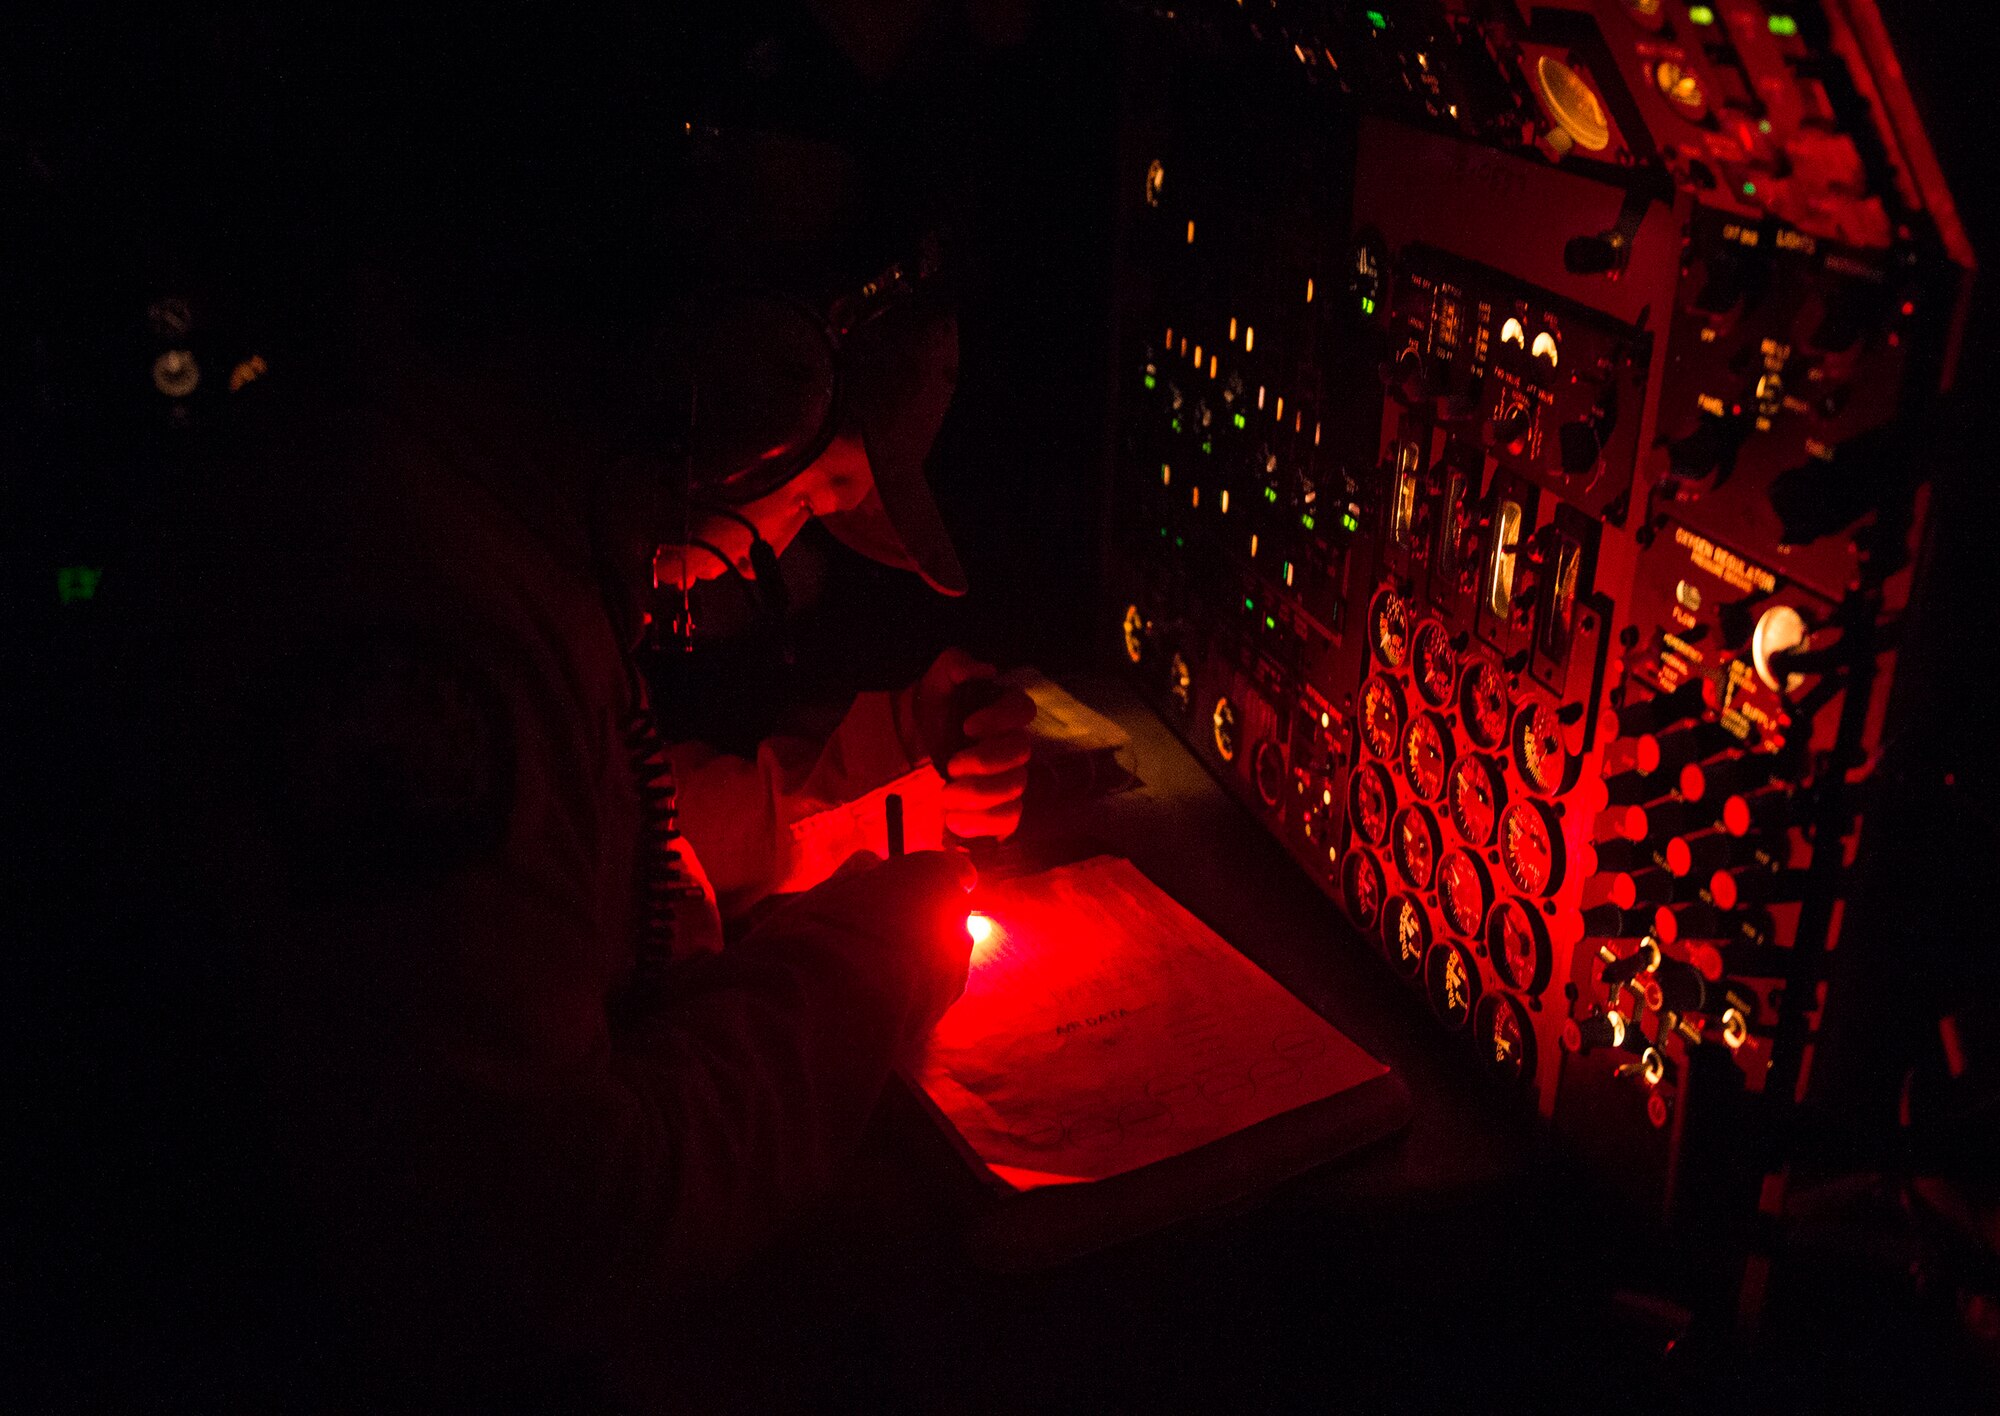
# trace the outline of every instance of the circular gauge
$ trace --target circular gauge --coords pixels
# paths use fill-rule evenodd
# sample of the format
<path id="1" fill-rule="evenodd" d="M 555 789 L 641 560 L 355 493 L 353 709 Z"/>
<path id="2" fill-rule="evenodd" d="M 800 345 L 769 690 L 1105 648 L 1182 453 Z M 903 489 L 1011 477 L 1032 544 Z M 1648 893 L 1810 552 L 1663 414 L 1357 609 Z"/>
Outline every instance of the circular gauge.
<path id="1" fill-rule="evenodd" d="M 1399 668 L 1406 662 L 1409 649 L 1409 609 L 1403 599 L 1392 590 L 1384 589 L 1377 594 L 1370 608 L 1368 619 L 1370 642 L 1376 657 L 1389 668 Z"/>
<path id="2" fill-rule="evenodd" d="M 1611 139 L 1609 124 L 1602 104 L 1590 84 L 1573 69 L 1550 55 L 1544 54 L 1536 60 L 1535 77 L 1544 107 L 1563 135 L 1576 146 L 1588 152 L 1600 152 L 1609 147 Z"/>
<path id="3" fill-rule="evenodd" d="M 1475 1034 L 1486 1059 L 1498 1072 L 1524 1084 L 1533 1079 L 1535 1068 L 1535 1040 L 1530 1020 L 1519 1002 L 1506 994 L 1492 993 L 1481 999 L 1476 1010 Z"/>
<path id="4" fill-rule="evenodd" d="M 1266 806 L 1274 807 L 1278 804 L 1284 780 L 1285 770 L 1282 752 L 1275 741 L 1267 739 L 1259 743 L 1253 757 L 1253 780 L 1260 799 Z"/>
<path id="5" fill-rule="evenodd" d="M 1454 932 L 1468 937 L 1477 936 L 1492 901 L 1493 892 L 1490 875 L 1474 851 L 1461 847 L 1449 851 L 1440 859 L 1437 875 L 1437 886 L 1442 913 Z"/>
<path id="6" fill-rule="evenodd" d="M 1382 912 L 1379 934 L 1381 943 L 1397 972 L 1407 978 L 1415 977 L 1422 967 L 1433 938 L 1429 920 L 1420 904 L 1407 895 L 1397 895 L 1389 900 Z"/>
<path id="7" fill-rule="evenodd" d="M 1465 950 L 1451 941 L 1441 941 L 1432 945 L 1425 962 L 1426 989 L 1434 1010 L 1447 1027 L 1454 1031 L 1464 1029 L 1471 1021 L 1479 991 L 1478 974 Z"/>
<path id="8" fill-rule="evenodd" d="M 1464 670 L 1460 688 L 1460 711 L 1468 734 L 1480 747 L 1492 750 L 1500 747 L 1506 738 L 1509 696 L 1506 678 L 1498 666 L 1486 659 L 1474 659 Z"/>
<path id="9" fill-rule="evenodd" d="M 1380 868 L 1371 856 L 1357 851 L 1348 854 L 1342 863 L 1340 873 L 1343 902 L 1350 917 L 1359 928 L 1373 929 L 1381 915 L 1385 886 Z"/>
<path id="10" fill-rule="evenodd" d="M 1184 711 L 1188 708 L 1190 699 L 1192 678 L 1191 671 L 1185 660 L 1179 652 L 1174 652 L 1169 663 L 1168 684 L 1170 693 Z"/>
<path id="11" fill-rule="evenodd" d="M 1141 663 L 1144 657 L 1146 630 L 1144 617 L 1136 604 L 1128 605 L 1123 618 L 1122 629 L 1124 648 L 1130 661 L 1135 665 Z"/>
<path id="12" fill-rule="evenodd" d="M 1394 819 L 1392 830 L 1392 854 L 1399 872 L 1412 889 L 1423 891 L 1431 889 L 1442 842 L 1436 819 L 1425 806 L 1412 804 L 1403 808 Z"/>
<path id="13" fill-rule="evenodd" d="M 1436 802 L 1444 799 L 1452 753 L 1450 732 L 1440 717 L 1433 712 L 1422 712 L 1412 720 L 1403 738 L 1402 763 L 1404 774 L 1418 795 L 1425 800 Z"/>
<path id="14" fill-rule="evenodd" d="M 1529 895 L 1550 895 L 1560 885 L 1564 863 L 1561 833 L 1552 811 L 1543 803 L 1523 798 L 1511 804 L 1500 815 L 1499 846 L 1503 868 L 1518 889 Z"/>
<path id="15" fill-rule="evenodd" d="M 1214 744 L 1219 754 L 1225 762 L 1234 761 L 1238 748 L 1236 716 L 1234 708 L 1226 697 L 1218 698 L 1211 716 Z"/>
<path id="16" fill-rule="evenodd" d="M 1773 664 L 1776 656 L 1785 652 L 1805 649 L 1810 643 L 1808 628 L 1802 616 L 1792 606 L 1780 604 L 1765 610 L 1759 618 L 1752 635 L 1752 663 L 1758 678 L 1768 689 L 1790 693 L 1795 691 L 1803 680 L 1799 674 L 1787 674 L 1782 686 Z"/>
<path id="17" fill-rule="evenodd" d="M 1546 795 L 1557 794 L 1565 788 L 1570 759 L 1563 738 L 1561 723 L 1555 708 L 1543 701 L 1523 705 L 1514 719 L 1513 742 L 1515 764 L 1523 778 L 1532 789 Z"/>
<path id="18" fill-rule="evenodd" d="M 1393 682 L 1376 674 L 1364 682 L 1361 692 L 1361 736 L 1364 745 L 1372 755 L 1387 760 L 1395 758 L 1401 736 L 1404 710 L 1401 692 Z"/>
<path id="19" fill-rule="evenodd" d="M 1524 901 L 1509 898 L 1498 903 L 1488 917 L 1485 930 L 1488 953 L 1496 972 L 1509 986 L 1530 994 L 1540 992 L 1548 984 L 1552 957 L 1547 929 L 1538 913 Z"/>
<path id="20" fill-rule="evenodd" d="M 1448 775 L 1448 801 L 1451 818 L 1461 836 L 1474 846 L 1488 846 L 1495 840 L 1505 795 L 1501 773 L 1490 760 L 1474 755 L 1469 755 L 1456 760 Z"/>
<path id="21" fill-rule="evenodd" d="M 1350 781 L 1348 793 L 1349 819 L 1356 833 L 1372 845 L 1382 846 L 1387 844 L 1392 815 L 1395 808 L 1395 796 L 1393 784 L 1386 770 L 1377 764 L 1367 763 L 1357 768 Z"/>
<path id="22" fill-rule="evenodd" d="M 1428 619 L 1417 627 L 1412 647 L 1413 664 L 1418 692 L 1431 707 L 1442 709 L 1450 706 L 1457 677 L 1458 657 L 1443 623 Z"/>

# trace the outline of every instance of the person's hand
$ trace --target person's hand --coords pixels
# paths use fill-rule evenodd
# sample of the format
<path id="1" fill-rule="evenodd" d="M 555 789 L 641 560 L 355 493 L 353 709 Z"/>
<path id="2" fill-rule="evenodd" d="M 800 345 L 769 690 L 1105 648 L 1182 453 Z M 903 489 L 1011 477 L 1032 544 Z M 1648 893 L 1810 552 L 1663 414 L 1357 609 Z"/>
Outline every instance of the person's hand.
<path id="1" fill-rule="evenodd" d="M 948 649 L 937 660 L 914 688 L 914 711 L 919 736 L 947 780 L 942 795 L 945 827 L 960 839 L 983 837 L 1005 838 L 1018 827 L 1032 746 L 1028 728 L 1037 713 L 1033 700 L 1021 689 L 997 685 L 995 670 L 957 649 Z M 983 688 L 987 701 L 960 721 L 969 695 Z"/>
<path id="2" fill-rule="evenodd" d="M 807 894 L 802 902 L 813 914 L 851 932 L 880 938 L 890 962 L 912 985 L 908 1040 L 913 1043 L 923 1038 L 964 991 L 972 943 L 966 926 L 966 896 L 977 882 L 977 870 L 962 852 L 926 851 L 884 861 L 870 853 L 858 853 L 825 882 Z"/>

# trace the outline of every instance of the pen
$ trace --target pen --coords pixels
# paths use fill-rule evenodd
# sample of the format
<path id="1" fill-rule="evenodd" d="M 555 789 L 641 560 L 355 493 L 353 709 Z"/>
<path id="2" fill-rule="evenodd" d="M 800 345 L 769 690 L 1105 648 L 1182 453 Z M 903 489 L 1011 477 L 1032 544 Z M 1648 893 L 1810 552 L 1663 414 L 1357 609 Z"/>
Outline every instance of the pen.
<path id="1" fill-rule="evenodd" d="M 900 794 L 891 793 L 886 796 L 885 805 L 888 857 L 894 859 L 903 857 L 905 853 L 904 830 L 904 804 Z"/>

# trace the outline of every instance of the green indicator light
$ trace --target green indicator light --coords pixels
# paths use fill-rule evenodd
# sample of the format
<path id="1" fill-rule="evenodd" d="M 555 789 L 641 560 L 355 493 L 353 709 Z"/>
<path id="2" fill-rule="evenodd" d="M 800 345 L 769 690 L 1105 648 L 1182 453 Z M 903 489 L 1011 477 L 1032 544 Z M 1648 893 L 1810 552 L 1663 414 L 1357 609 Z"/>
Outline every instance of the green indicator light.
<path id="1" fill-rule="evenodd" d="M 1151 374 L 1144 375 L 1144 387 L 1149 390 L 1155 389 L 1157 385 L 1157 380 L 1155 376 Z"/>
<path id="2" fill-rule="evenodd" d="M 1200 444 L 1200 450 L 1205 454 L 1211 454 L 1213 449 L 1213 445 L 1212 441 L 1206 440 Z"/>
<path id="3" fill-rule="evenodd" d="M 64 604 L 92 600 L 103 575 L 102 567 L 70 566 L 58 569 L 58 592 L 60 602 Z"/>
<path id="4" fill-rule="evenodd" d="M 1178 548 L 1184 548 L 1185 544 L 1184 538 L 1177 536 L 1174 539 L 1174 545 Z"/>
<path id="5" fill-rule="evenodd" d="M 1788 15 L 1773 14 L 1768 17 L 1769 32 L 1777 36 L 1792 37 L 1798 35 L 1798 26 L 1795 18 Z"/>
<path id="6" fill-rule="evenodd" d="M 1742 183 L 1741 189 L 1744 196 L 1755 196 L 1757 191 L 1756 184 L 1752 181 L 1746 181 Z"/>
<path id="7" fill-rule="evenodd" d="M 1756 125 L 1759 133 L 1768 135 L 1772 130 L 1772 125 L 1768 119 L 1761 119 Z"/>
<path id="8" fill-rule="evenodd" d="M 1707 5 L 1696 5 L 1689 8 L 1688 15 L 1691 22 L 1698 26 L 1711 26 L 1715 20 L 1714 11 Z"/>
<path id="9" fill-rule="evenodd" d="M 1351 514 L 1344 513 L 1342 517 L 1342 524 L 1344 528 L 1350 531 L 1358 531 L 1359 527 L 1359 522 L 1357 518 Z"/>
<path id="10" fill-rule="evenodd" d="M 1183 431 L 1183 424 L 1181 419 L 1177 415 L 1171 419 L 1170 427 L 1172 431 L 1177 434 Z"/>
<path id="11" fill-rule="evenodd" d="M 1304 528 L 1312 531 L 1315 527 L 1315 518 L 1310 514 L 1306 514 L 1301 517 L 1301 523 Z"/>
<path id="12" fill-rule="evenodd" d="M 1168 535 L 1168 529 L 1164 526 L 1159 529 L 1159 533 L 1162 538 L 1166 538 Z"/>
<path id="13" fill-rule="evenodd" d="M 1233 416 L 1233 421 L 1236 428 L 1241 429 L 1246 427 L 1246 419 L 1245 415 L 1239 412 Z"/>
<path id="14" fill-rule="evenodd" d="M 1369 314 L 1373 314 L 1376 309 L 1376 303 L 1373 297 L 1364 295 L 1361 299 L 1361 307 L 1364 313 Z"/>
<path id="15" fill-rule="evenodd" d="M 1371 26 L 1378 30 L 1386 29 L 1386 19 L 1382 12 L 1374 10 L 1368 10 L 1364 12 Z"/>
<path id="16" fill-rule="evenodd" d="M 1278 626 L 1275 618 L 1267 615 L 1264 622 L 1267 629 L 1274 629 Z"/>
<path id="17" fill-rule="evenodd" d="M 1274 503 L 1278 500 L 1278 495 L 1275 489 L 1267 487 L 1264 492 L 1265 499 L 1270 503 Z"/>
<path id="18" fill-rule="evenodd" d="M 1247 596 L 1244 602 L 1246 610 L 1254 610 L 1255 606 L 1254 599 Z"/>

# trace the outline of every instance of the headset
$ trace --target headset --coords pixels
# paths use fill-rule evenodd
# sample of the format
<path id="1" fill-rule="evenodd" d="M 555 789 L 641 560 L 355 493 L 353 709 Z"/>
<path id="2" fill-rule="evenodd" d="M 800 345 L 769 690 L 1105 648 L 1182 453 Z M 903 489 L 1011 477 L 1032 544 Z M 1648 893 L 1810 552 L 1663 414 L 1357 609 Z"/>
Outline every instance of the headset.
<path id="1" fill-rule="evenodd" d="M 775 551 L 755 524 L 739 510 L 790 483 L 821 457 L 850 418 L 845 393 L 852 377 L 847 356 L 854 334 L 942 283 L 938 237 L 927 233 L 914 253 L 889 263 L 873 277 L 818 306 L 783 290 L 762 286 L 730 286 L 685 307 L 673 347 L 666 355 L 669 395 L 687 414 L 679 442 L 683 519 L 679 543 L 706 553 L 733 571 L 736 566 L 720 549 L 691 532 L 697 511 L 732 520 L 749 532 L 755 594 L 767 622 L 781 621 L 790 605 Z M 693 625 L 686 586 L 675 628 L 684 648 L 691 648 Z"/>

